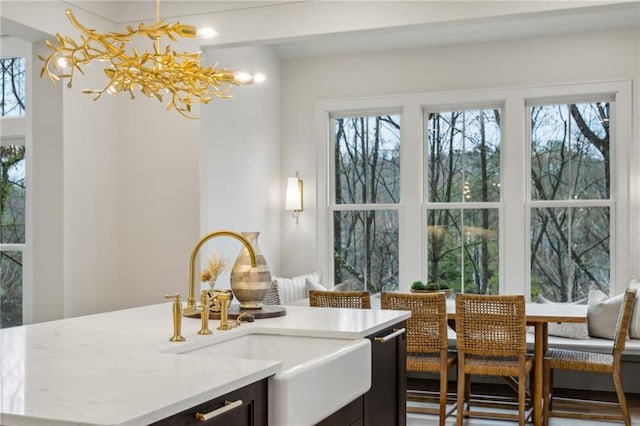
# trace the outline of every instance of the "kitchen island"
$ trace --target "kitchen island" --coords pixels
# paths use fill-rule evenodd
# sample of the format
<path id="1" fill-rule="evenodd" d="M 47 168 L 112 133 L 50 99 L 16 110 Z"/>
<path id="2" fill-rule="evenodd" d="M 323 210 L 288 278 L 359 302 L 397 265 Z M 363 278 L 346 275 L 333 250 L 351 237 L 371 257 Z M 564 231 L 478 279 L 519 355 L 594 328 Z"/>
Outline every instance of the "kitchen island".
<path id="1" fill-rule="evenodd" d="M 277 374 L 282 368 L 282 363 L 276 360 L 249 359 L 238 357 L 183 356 L 178 353 L 208 345 L 212 342 L 250 333 L 342 339 L 360 339 L 371 336 L 406 320 L 410 313 L 398 311 L 333 309 L 329 308 L 287 307 L 287 316 L 257 320 L 227 331 L 216 331 L 217 321 L 210 322 L 211 335 L 198 335 L 200 319 L 182 318 L 182 333 L 186 342 L 169 342 L 172 330 L 171 303 L 154 305 L 0 330 L 0 424 L 8 426 L 23 425 L 145 425 L 167 418 L 197 405 Z"/>

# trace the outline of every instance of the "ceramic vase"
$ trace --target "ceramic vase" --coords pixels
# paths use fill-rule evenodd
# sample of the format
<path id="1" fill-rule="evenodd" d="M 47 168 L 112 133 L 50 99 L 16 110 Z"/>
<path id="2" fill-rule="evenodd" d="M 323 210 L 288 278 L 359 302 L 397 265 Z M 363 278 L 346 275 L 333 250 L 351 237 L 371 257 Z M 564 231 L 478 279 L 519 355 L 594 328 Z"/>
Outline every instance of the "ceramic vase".
<path id="1" fill-rule="evenodd" d="M 258 243 L 259 232 L 242 232 L 242 236 L 249 242 L 254 250 L 256 264 L 255 268 L 252 268 L 250 255 L 248 250 L 244 245 L 235 261 L 231 273 L 230 280 L 232 292 L 238 301 L 241 309 L 258 309 L 262 308 L 262 301 L 270 287 L 272 280 L 270 271 L 266 261 L 259 248 Z"/>

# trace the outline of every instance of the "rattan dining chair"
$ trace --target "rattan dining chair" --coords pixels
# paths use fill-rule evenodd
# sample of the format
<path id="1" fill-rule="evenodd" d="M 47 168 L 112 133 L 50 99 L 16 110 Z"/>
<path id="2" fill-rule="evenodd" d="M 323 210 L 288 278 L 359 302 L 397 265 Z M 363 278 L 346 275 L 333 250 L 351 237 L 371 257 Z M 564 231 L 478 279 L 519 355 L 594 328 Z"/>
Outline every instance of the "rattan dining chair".
<path id="1" fill-rule="evenodd" d="M 309 305 L 312 307 L 326 307 L 343 308 L 366 309 L 370 309 L 371 305 L 370 300 L 370 296 L 368 291 L 361 291 L 341 292 L 337 291 L 309 290 Z"/>
<path id="2" fill-rule="evenodd" d="M 627 289 L 624 295 L 623 302 L 618 317 L 613 343 L 612 353 L 597 353 L 557 349 L 548 349 L 544 359 L 544 384 L 543 388 L 544 406 L 543 412 L 544 426 L 548 424 L 549 417 L 558 417 L 613 421 L 623 421 L 627 426 L 631 425 L 630 416 L 622 384 L 620 366 L 622 353 L 624 349 L 635 298 L 635 290 Z M 613 381 L 619 402 L 589 401 L 572 399 L 573 404 L 588 403 L 589 407 L 618 408 L 621 414 L 615 414 L 578 411 L 553 410 L 553 374 L 554 370 L 567 370 L 591 373 L 599 373 L 612 374 Z"/>
<path id="3" fill-rule="evenodd" d="M 438 414 L 440 426 L 444 425 L 447 417 L 455 410 L 455 406 L 447 411 L 447 378 L 449 369 L 455 366 L 457 358 L 455 352 L 448 351 L 446 301 L 444 293 L 421 294 L 407 293 L 383 292 L 381 296 L 381 309 L 406 310 L 411 311 L 411 316 L 407 321 L 407 353 L 406 368 L 408 372 L 434 372 L 439 373 L 440 389 L 438 397 L 439 401 L 439 408 L 433 408 L 410 405 L 407 406 L 407 412 Z M 424 401 L 423 393 L 412 390 L 407 390 L 407 400 Z"/>
<path id="4" fill-rule="evenodd" d="M 457 424 L 462 426 L 464 417 L 470 416 L 516 420 L 523 426 L 532 413 L 531 403 L 527 408 L 526 389 L 527 378 L 533 367 L 533 358 L 527 355 L 525 309 L 524 295 L 492 295 L 458 294 L 456 298 L 456 326 L 458 357 Z M 485 411 L 471 410 L 470 399 L 470 383 L 471 375 L 507 376 L 518 378 L 518 415 L 501 411 L 489 412 Z"/>

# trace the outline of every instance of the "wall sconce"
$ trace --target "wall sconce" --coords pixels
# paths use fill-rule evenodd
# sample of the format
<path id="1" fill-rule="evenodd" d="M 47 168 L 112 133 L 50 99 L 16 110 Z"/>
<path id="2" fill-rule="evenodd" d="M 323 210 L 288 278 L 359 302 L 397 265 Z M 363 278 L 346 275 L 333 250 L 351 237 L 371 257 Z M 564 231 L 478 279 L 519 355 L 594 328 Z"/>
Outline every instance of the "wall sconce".
<path id="1" fill-rule="evenodd" d="M 303 182 L 296 173 L 296 177 L 288 177 L 287 182 L 286 195 L 285 210 L 292 210 L 292 217 L 296 219 L 296 224 L 300 223 L 299 222 L 299 213 L 303 211 Z"/>

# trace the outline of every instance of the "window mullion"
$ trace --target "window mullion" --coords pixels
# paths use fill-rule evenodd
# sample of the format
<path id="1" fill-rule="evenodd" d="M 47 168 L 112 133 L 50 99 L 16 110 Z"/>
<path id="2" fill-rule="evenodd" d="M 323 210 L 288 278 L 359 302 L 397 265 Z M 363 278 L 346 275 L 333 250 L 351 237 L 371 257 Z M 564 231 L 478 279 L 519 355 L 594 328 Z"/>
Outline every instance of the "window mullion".
<path id="1" fill-rule="evenodd" d="M 526 116 L 525 102 L 520 96 L 510 96 L 505 99 L 504 112 L 502 122 L 502 135 L 504 142 L 502 147 L 501 170 L 501 191 L 499 252 L 500 256 L 500 293 L 507 294 L 522 294 L 529 295 L 529 235 L 528 231 L 529 221 L 529 214 L 526 203 L 529 191 L 530 173 L 529 163 L 524 159 L 529 157 L 529 137 L 523 137 L 529 133 L 530 117 Z"/>

